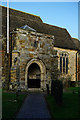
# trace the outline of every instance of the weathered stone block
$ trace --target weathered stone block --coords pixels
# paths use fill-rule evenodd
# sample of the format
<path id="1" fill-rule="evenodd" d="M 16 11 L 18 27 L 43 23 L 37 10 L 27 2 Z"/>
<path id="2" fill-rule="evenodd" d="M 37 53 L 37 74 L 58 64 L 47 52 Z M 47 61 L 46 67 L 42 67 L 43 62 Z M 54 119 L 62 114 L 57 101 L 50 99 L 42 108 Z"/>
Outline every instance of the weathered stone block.
<path id="1" fill-rule="evenodd" d="M 15 39 L 16 43 L 16 48 L 18 52 L 19 50 L 20 54 L 18 64 L 15 64 L 19 66 L 20 66 L 20 84 L 21 86 L 25 86 L 25 88 L 28 88 L 29 86 L 28 79 L 33 79 L 34 82 L 35 80 L 36 79 L 40 79 L 40 83 L 37 83 L 37 80 L 36 83 L 39 84 L 40 84 L 40 88 L 42 89 L 46 89 L 46 82 L 47 80 L 50 85 L 51 81 L 50 83 L 51 79 L 51 72 L 52 72 L 54 67 L 53 66 L 52 62 L 54 62 L 54 65 L 56 61 L 55 61 L 53 56 L 55 53 L 54 48 L 53 50 L 53 46 L 52 44 L 54 40 L 53 37 L 54 36 L 42 34 L 41 33 L 37 33 L 30 31 L 20 30 L 22 29 L 18 30 L 20 29 L 17 30 L 17 35 Z M 16 74 L 16 69 L 15 70 L 13 69 L 12 73 L 11 71 L 12 81 L 17 79 Z M 15 62 L 14 61 L 15 55 L 18 56 L 17 54 L 14 54 L 12 56 L 12 61 Z M 23 80 L 24 84 L 21 83 Z M 19 75 L 19 73 L 17 73 L 18 77 Z M 13 68 L 14 64 L 14 63 L 12 65 Z M 48 73 L 46 72 L 48 69 Z M 18 67 L 16 66 L 15 66 L 15 68 Z M 56 57 L 55 59 L 57 60 Z"/>

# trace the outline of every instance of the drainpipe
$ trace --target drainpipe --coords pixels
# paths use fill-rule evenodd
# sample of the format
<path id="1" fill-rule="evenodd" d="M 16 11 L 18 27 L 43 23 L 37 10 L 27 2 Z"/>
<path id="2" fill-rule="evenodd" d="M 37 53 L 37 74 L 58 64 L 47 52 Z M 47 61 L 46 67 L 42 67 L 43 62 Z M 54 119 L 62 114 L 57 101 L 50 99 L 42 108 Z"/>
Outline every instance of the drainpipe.
<path id="1" fill-rule="evenodd" d="M 12 65 L 12 33 L 10 31 L 10 69 Z"/>

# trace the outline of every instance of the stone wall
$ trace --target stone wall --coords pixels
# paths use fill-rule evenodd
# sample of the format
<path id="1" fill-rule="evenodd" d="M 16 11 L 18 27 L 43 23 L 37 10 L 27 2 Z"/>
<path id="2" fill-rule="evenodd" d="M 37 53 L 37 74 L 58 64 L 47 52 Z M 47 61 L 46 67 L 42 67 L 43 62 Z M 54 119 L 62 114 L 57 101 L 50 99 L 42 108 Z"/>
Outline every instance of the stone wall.
<path id="1" fill-rule="evenodd" d="M 76 63 L 78 67 L 78 64 L 76 62 L 76 55 L 77 51 L 75 50 L 64 49 L 55 47 L 53 48 L 58 51 L 58 68 L 60 71 L 60 56 L 63 52 L 63 55 L 65 52 L 68 56 L 68 74 L 62 74 L 64 77 L 71 76 L 71 81 L 76 81 L 76 74 L 77 74 L 76 71 L 77 67 L 76 69 Z M 77 76 L 78 76 L 79 75 L 77 75 Z M 78 78 L 77 79 L 78 81 Z"/>
<path id="2" fill-rule="evenodd" d="M 7 88 L 9 88 L 10 74 L 10 54 L 7 54 L 7 43 L 6 45 L 7 41 L 6 37 L 2 37 L 2 84 L 3 88 L 9 89 Z"/>
<path id="3" fill-rule="evenodd" d="M 47 82 L 50 86 L 51 84 L 51 79 L 55 78 L 54 77 L 53 74 L 54 72 L 57 68 L 57 59 L 56 54 L 57 56 L 57 52 L 58 51 L 54 50 L 54 36 L 50 35 L 49 35 L 38 33 L 31 31 L 19 29 L 18 28 L 16 32 L 15 30 L 12 34 L 13 38 L 12 36 L 12 42 L 14 39 L 15 43 L 13 47 L 12 55 L 12 59 L 11 76 L 12 76 L 11 79 L 11 84 L 13 84 L 15 80 L 16 83 L 15 84 L 17 83 L 16 74 L 16 70 L 18 66 L 20 71 L 19 77 L 20 79 L 20 86 L 26 89 L 28 88 L 27 82 L 28 76 L 28 70 L 31 64 L 35 63 L 40 67 L 41 75 L 41 89 L 45 89 L 46 88 L 46 84 Z M 14 36 L 15 34 L 15 38 Z"/>
<path id="4" fill-rule="evenodd" d="M 80 54 L 79 52 L 78 63 L 78 79 L 80 82 Z"/>

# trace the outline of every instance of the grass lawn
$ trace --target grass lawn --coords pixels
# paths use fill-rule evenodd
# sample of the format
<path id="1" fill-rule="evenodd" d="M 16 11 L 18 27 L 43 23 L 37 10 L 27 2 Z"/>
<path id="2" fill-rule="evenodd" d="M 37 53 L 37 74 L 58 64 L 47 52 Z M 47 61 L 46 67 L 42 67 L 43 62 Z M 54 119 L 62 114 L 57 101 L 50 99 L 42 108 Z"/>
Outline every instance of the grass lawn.
<path id="1" fill-rule="evenodd" d="M 16 97 L 16 94 L 14 93 L 7 93 L 3 92 L 2 95 L 3 99 L 2 100 L 2 117 L 3 119 L 12 118 L 15 116 L 16 112 L 18 112 L 19 109 L 22 103 L 26 96 L 27 95 L 20 94 L 18 98 L 18 102 L 15 101 Z"/>
<path id="2" fill-rule="evenodd" d="M 78 92 L 80 89 L 80 87 L 70 87 L 65 89 L 68 91 L 74 91 Z"/>
<path id="3" fill-rule="evenodd" d="M 80 99 L 78 95 L 79 94 L 68 93 L 64 93 L 63 97 L 64 101 L 63 105 L 61 106 L 56 105 L 55 101 L 53 96 L 49 95 L 50 96 L 46 96 L 46 100 L 48 104 L 49 109 L 52 116 L 53 119 L 54 117 L 54 120 L 57 119 L 63 120 L 66 119 L 70 119 L 70 120 L 74 118 L 74 120 L 77 120 L 78 117 L 80 120 L 80 102 L 79 104 L 80 100 L 79 102 Z"/>
<path id="4" fill-rule="evenodd" d="M 0 120 L 1 120 L 2 116 L 2 89 L 0 87 Z"/>

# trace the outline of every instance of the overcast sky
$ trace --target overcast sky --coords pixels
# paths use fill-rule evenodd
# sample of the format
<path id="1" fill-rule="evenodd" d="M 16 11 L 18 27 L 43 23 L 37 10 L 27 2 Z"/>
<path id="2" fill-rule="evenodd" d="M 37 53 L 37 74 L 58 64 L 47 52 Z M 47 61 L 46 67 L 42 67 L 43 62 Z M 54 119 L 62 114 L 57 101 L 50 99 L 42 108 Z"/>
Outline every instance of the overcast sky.
<path id="1" fill-rule="evenodd" d="M 40 16 L 43 21 L 43 22 L 53 25 L 58 26 L 64 28 L 66 28 L 69 32 L 72 37 L 78 38 L 78 2 L 10 2 L 9 4 L 10 8 L 16 9 L 22 11 L 33 14 Z M 2 3 L 3 6 L 6 6 L 6 3 Z"/>

